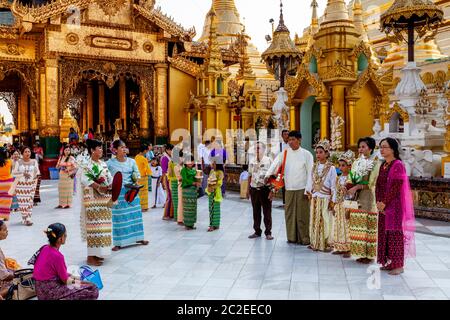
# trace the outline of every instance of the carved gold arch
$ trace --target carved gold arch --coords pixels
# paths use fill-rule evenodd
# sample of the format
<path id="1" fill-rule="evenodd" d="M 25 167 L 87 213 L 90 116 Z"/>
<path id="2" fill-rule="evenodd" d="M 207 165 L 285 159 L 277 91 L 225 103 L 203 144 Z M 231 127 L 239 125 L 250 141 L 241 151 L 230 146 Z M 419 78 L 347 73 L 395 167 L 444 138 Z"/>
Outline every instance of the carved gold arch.
<path id="1" fill-rule="evenodd" d="M 395 112 L 397 112 L 404 121 L 405 122 L 409 122 L 410 118 L 409 119 L 409 114 L 403 109 L 402 109 L 398 103 L 395 103 L 393 107 L 392 108 L 388 108 L 385 112 L 381 114 L 381 120 L 383 124 L 389 122 Z"/>
<path id="2" fill-rule="evenodd" d="M 427 72 L 420 76 L 425 85 L 426 84 L 428 85 L 433 83 L 434 81 L 434 76 L 431 72 Z"/>
<path id="3" fill-rule="evenodd" d="M 303 65 L 299 66 L 298 72 L 296 77 L 287 77 L 285 88 L 288 93 L 289 102 L 291 102 L 295 97 L 302 82 L 305 81 L 315 91 L 311 94 L 322 98 L 329 98 L 329 95 L 325 85 L 322 80 L 318 77 L 312 75 L 307 68 L 305 64 L 301 64 Z"/>
<path id="4" fill-rule="evenodd" d="M 314 46 L 313 45 L 310 49 L 305 52 L 303 59 L 303 64 L 308 65 L 309 65 L 310 61 L 311 61 L 312 57 L 315 57 L 317 61 L 317 63 L 319 63 L 323 56 L 323 54 L 322 49 L 320 49 Z"/>
<path id="5" fill-rule="evenodd" d="M 351 53 L 350 52 L 349 57 L 354 59 L 357 60 L 360 55 L 360 54 L 364 54 L 368 60 L 371 58 L 372 54 L 370 49 L 365 42 L 366 41 L 362 41 L 356 46 L 355 46 Z"/>
<path id="6" fill-rule="evenodd" d="M 60 118 L 71 97 L 74 95 L 79 83 L 83 80 L 99 80 L 104 81 L 109 88 L 113 88 L 117 81 L 122 77 L 133 80 L 142 87 L 148 102 L 151 107 L 150 109 L 153 114 L 154 78 L 154 69 L 153 65 L 131 65 L 124 63 L 105 62 L 93 60 L 82 60 L 62 59 L 59 64 L 61 103 L 59 110 Z"/>
<path id="7" fill-rule="evenodd" d="M 38 81 L 37 83 L 38 75 L 38 69 L 37 65 L 33 63 L 29 63 L 4 61 L 0 61 L 0 82 L 7 76 L 14 73 L 18 74 L 20 79 L 24 83 L 29 95 L 30 99 L 30 107 L 36 116 L 36 120 L 39 120 L 39 112 L 37 112 L 38 100 Z M 15 118 L 17 119 L 17 115 Z"/>
<path id="8" fill-rule="evenodd" d="M 350 95 L 355 96 L 357 96 L 364 86 L 371 80 L 374 85 L 376 89 L 376 95 L 381 95 L 381 96 L 385 95 L 385 91 L 384 87 L 375 71 L 371 65 L 369 63 L 369 66 L 364 72 L 359 75 L 357 80 L 351 88 L 350 91 Z"/>

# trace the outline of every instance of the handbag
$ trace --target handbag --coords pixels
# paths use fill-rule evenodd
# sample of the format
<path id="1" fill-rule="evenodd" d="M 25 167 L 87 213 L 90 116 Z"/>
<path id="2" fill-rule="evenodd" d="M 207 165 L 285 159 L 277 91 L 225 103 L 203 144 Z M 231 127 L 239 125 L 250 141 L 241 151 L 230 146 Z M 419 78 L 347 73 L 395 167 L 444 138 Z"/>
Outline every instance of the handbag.
<path id="1" fill-rule="evenodd" d="M 95 271 L 90 267 L 86 265 L 84 265 L 79 268 L 79 272 L 81 280 L 90 282 L 96 285 L 99 290 L 103 289 L 103 284 L 101 278 L 99 270 L 95 270 Z"/>
<path id="2" fill-rule="evenodd" d="M 9 190 L 8 191 L 8 195 L 11 196 L 15 196 L 16 194 L 16 188 L 18 184 L 19 180 L 18 182 L 19 179 L 16 177 L 13 182 Z"/>
<path id="3" fill-rule="evenodd" d="M 7 297 L 7 300 L 27 300 L 36 297 L 35 281 L 33 277 L 33 269 L 22 269 L 14 272 L 14 277 L 12 286 L 9 289 Z"/>
<path id="4" fill-rule="evenodd" d="M 287 150 L 284 151 L 283 161 L 281 166 L 276 176 L 274 177 L 269 178 L 268 183 L 276 190 L 282 189 L 284 186 L 284 175 L 285 165 L 287 154 Z"/>

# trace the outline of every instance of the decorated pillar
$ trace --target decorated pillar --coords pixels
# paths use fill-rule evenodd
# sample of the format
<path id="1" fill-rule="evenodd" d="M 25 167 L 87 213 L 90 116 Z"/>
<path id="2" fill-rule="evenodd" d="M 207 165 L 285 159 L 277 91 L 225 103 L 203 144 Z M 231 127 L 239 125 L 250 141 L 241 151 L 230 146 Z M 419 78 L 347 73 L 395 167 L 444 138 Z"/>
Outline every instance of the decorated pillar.
<path id="1" fill-rule="evenodd" d="M 121 76 L 119 81 L 119 85 L 120 105 L 120 117 L 123 121 L 123 130 L 127 130 L 127 110 L 126 105 L 127 101 L 126 92 L 126 81 L 125 77 Z"/>
<path id="2" fill-rule="evenodd" d="M 41 67 L 40 69 L 39 80 L 40 95 L 39 108 L 39 125 L 40 135 L 42 135 L 44 130 L 46 126 L 46 80 L 45 67 Z"/>
<path id="3" fill-rule="evenodd" d="M 28 103 L 28 97 L 27 90 L 23 84 L 22 85 L 20 94 L 19 105 L 19 111 L 18 113 L 19 119 L 18 123 L 20 132 L 24 133 L 29 131 L 29 119 L 30 119 Z"/>
<path id="4" fill-rule="evenodd" d="M 106 130 L 106 128 L 105 123 L 106 125 L 105 116 L 105 86 L 103 82 L 99 82 L 98 84 L 99 96 L 99 124 L 102 128 L 103 132 L 107 131 Z"/>
<path id="5" fill-rule="evenodd" d="M 322 100 L 321 102 L 320 100 L 320 138 L 322 139 L 326 139 L 324 138 L 330 139 L 329 134 L 329 102 L 327 101 Z"/>
<path id="6" fill-rule="evenodd" d="M 91 82 L 88 82 L 87 87 L 87 123 L 88 129 L 92 128 L 95 132 L 94 124 L 93 109 L 93 98 L 94 100 L 93 93 L 93 87 Z"/>
<path id="7" fill-rule="evenodd" d="M 295 106 L 291 106 L 289 109 L 290 119 L 290 130 L 296 130 L 296 121 Z"/>
<path id="8" fill-rule="evenodd" d="M 351 147 L 356 146 L 356 136 L 355 132 L 356 120 L 356 116 L 355 112 L 356 108 L 356 100 L 352 99 L 348 101 L 348 111 L 347 111 L 345 127 L 347 128 L 346 133 L 346 135 L 348 135 L 346 140 L 348 145 L 344 147 Z"/>
<path id="9" fill-rule="evenodd" d="M 45 61 L 45 86 L 44 90 L 45 98 L 45 114 L 44 119 L 46 119 L 44 128 L 41 127 L 41 136 L 43 136 L 43 141 L 45 153 L 45 157 L 50 158 L 57 158 L 59 153 L 58 149 L 60 140 L 59 137 L 59 91 L 58 60 L 55 58 L 50 58 Z M 41 114 L 42 116 L 42 109 Z"/>
<path id="10" fill-rule="evenodd" d="M 140 93 L 140 136 L 145 139 L 148 139 L 150 135 L 149 126 L 149 112 L 147 96 L 146 96 L 143 83 L 141 83 L 140 88 L 139 95 Z"/>
<path id="11" fill-rule="evenodd" d="M 156 119 L 155 132 L 158 143 L 166 141 L 168 136 L 169 136 L 167 118 L 167 110 L 168 106 L 167 101 L 167 72 L 168 66 L 165 64 L 156 64 L 156 88 L 157 92 L 156 94 L 157 98 L 156 109 L 155 116 L 156 114 Z"/>

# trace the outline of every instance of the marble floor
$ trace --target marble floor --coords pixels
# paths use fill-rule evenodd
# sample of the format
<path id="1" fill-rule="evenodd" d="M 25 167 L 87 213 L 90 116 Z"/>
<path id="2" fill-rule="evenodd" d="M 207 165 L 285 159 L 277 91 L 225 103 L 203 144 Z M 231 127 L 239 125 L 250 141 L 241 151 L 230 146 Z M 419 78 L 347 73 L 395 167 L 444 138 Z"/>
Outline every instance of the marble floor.
<path id="1" fill-rule="evenodd" d="M 144 214 L 144 220 L 146 237 L 151 243 L 147 246 L 130 247 L 112 254 L 100 269 L 105 288 L 100 292 L 100 299 L 112 300 L 147 299 L 180 299 L 184 300 L 229 299 L 266 299 L 270 300 L 303 299 L 324 300 L 333 299 L 346 300 L 371 299 L 386 300 L 399 299 L 416 300 L 441 299 L 448 300 L 450 296 L 450 238 L 416 233 L 417 257 L 408 261 L 403 275 L 395 277 L 369 270 L 367 265 L 361 265 L 352 260 L 325 253 L 314 253 L 305 247 L 287 244 L 283 210 L 273 209 L 273 241 L 268 241 L 264 237 L 254 240 L 246 238 L 252 233 L 252 221 L 251 206 L 248 201 L 239 199 L 238 194 L 228 193 L 222 205 L 221 229 L 212 233 L 207 233 L 208 222 L 207 199 L 203 197 L 199 201 L 197 230 L 188 231 L 172 222 L 162 221 L 162 209 L 156 209 Z M 15 258 L 24 266 L 32 255 L 46 240 L 43 230 L 50 224 L 56 222 L 64 223 L 68 229 L 68 240 L 62 250 L 69 268 L 85 264 L 86 248 L 80 237 L 79 224 L 79 204 L 69 210 L 53 210 L 57 203 L 57 182 L 44 180 L 41 189 L 42 203 L 33 210 L 34 225 L 30 227 L 21 226 L 19 214 L 13 214 L 9 227 L 9 238 L 0 244 L 6 256 Z M 372 272 L 375 285 L 367 285 Z"/>

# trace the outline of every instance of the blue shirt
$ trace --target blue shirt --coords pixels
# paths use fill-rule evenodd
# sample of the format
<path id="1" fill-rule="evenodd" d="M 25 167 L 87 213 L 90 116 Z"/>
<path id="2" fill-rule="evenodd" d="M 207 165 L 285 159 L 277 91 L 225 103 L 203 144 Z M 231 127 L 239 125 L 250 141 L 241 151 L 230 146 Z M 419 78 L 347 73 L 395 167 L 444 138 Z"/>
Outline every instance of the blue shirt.
<path id="1" fill-rule="evenodd" d="M 134 174 L 135 178 L 140 180 L 140 174 L 137 166 L 135 160 L 127 157 L 125 162 L 120 162 L 117 158 L 111 159 L 106 163 L 111 174 L 114 177 L 115 174 L 120 171 L 122 173 L 123 179 L 122 186 L 129 184 L 133 184 L 134 182 L 132 178 Z"/>

